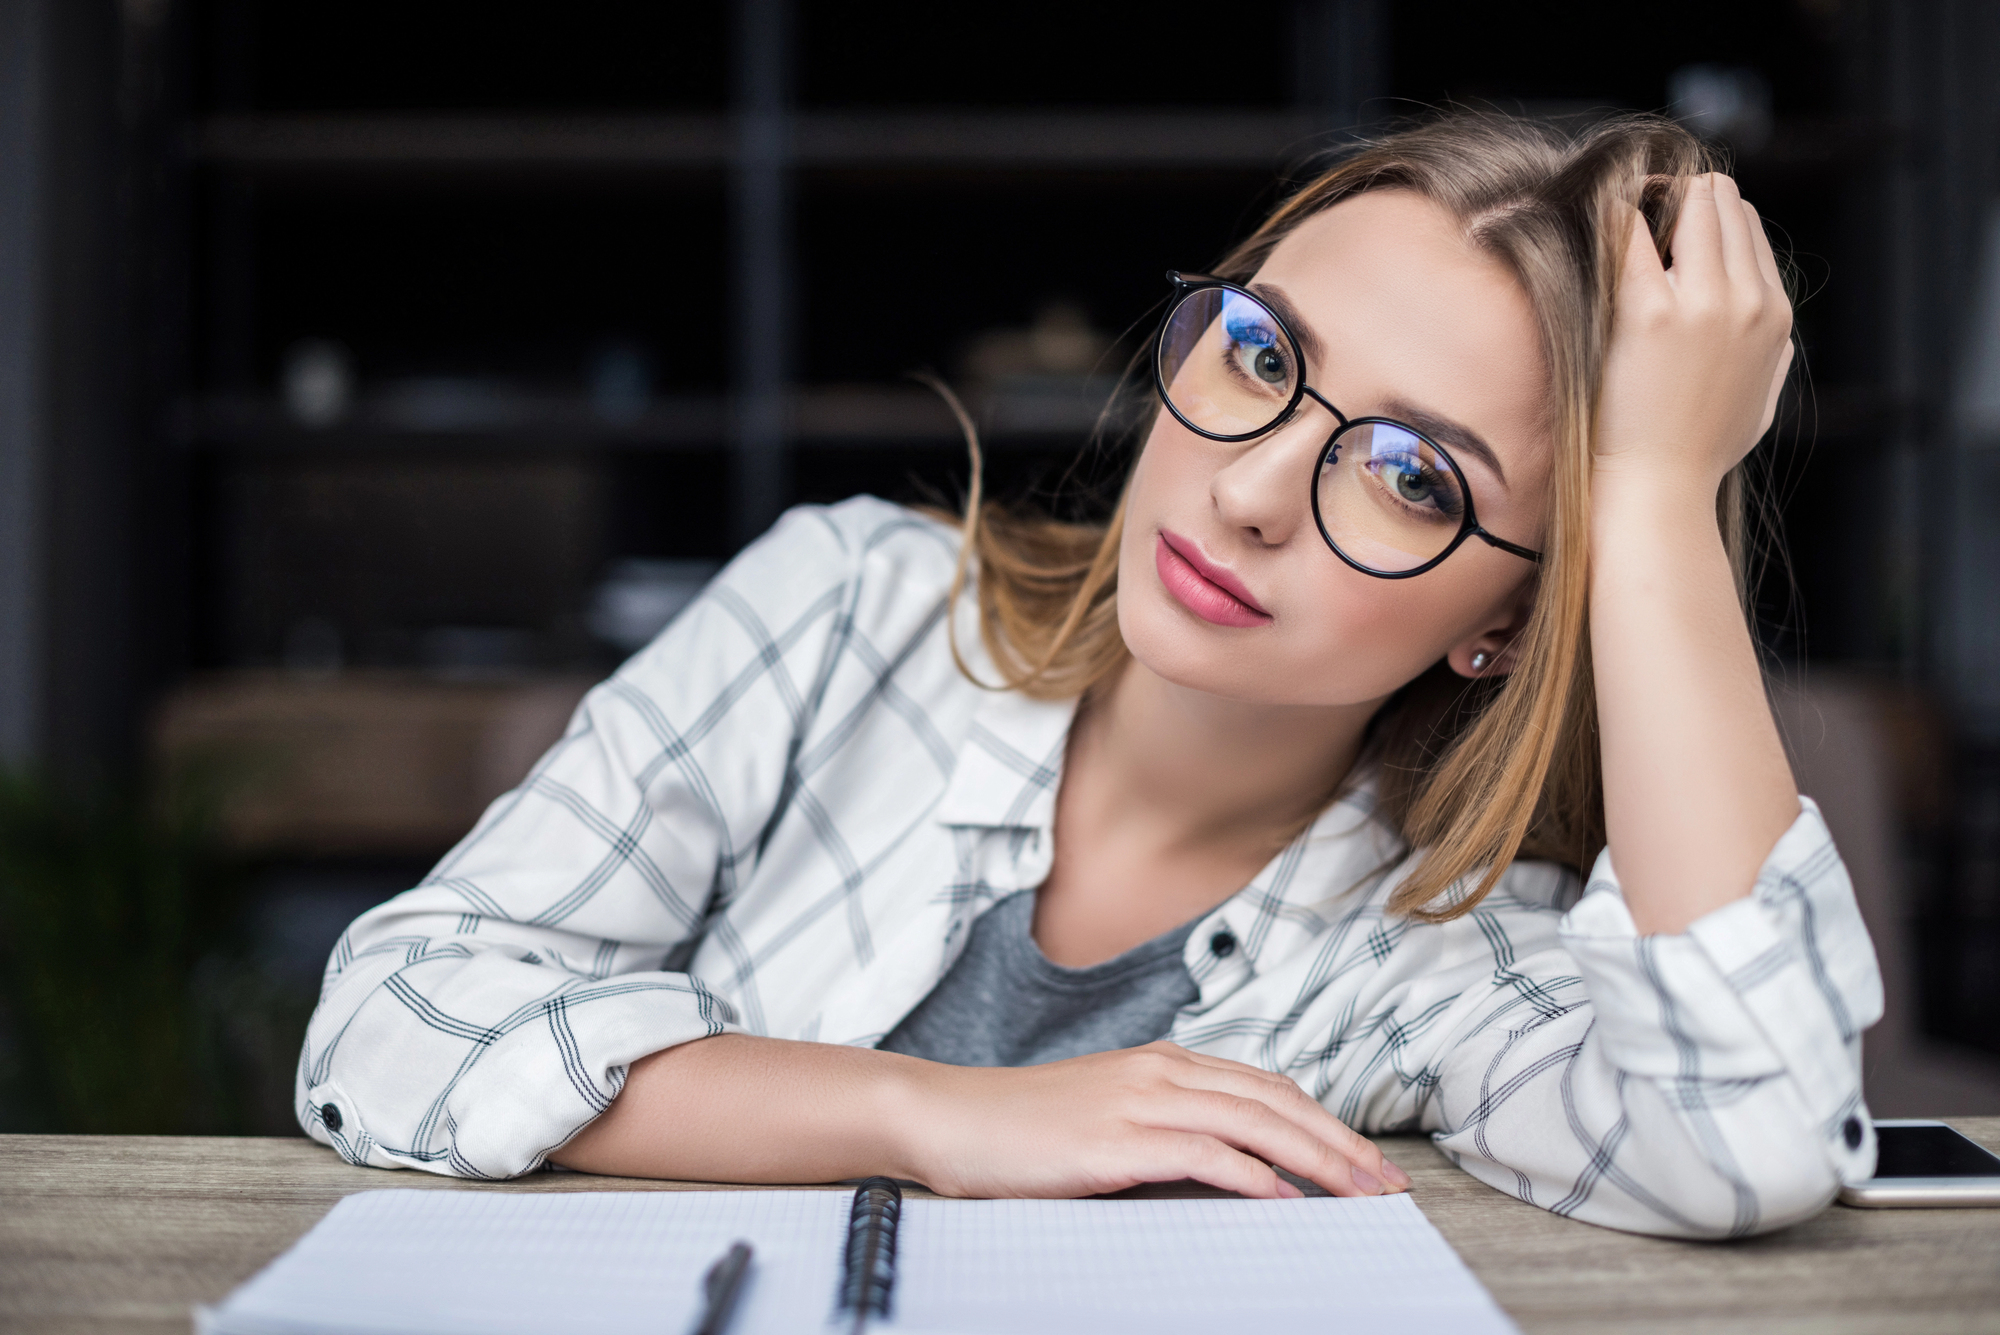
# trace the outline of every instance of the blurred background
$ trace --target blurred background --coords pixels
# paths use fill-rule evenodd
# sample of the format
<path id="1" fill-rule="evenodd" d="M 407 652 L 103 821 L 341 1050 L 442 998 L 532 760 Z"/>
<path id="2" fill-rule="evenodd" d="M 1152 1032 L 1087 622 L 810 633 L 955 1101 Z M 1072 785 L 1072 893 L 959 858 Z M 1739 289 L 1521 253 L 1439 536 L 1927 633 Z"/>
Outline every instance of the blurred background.
<path id="1" fill-rule="evenodd" d="M 1658 7 L 1458 0 L 1280 0 L 1242 9 L 1170 0 L 937 5 L 906 0 L 569 0 L 0 0 L 0 765 L 0 1129 L 291 1132 L 290 1072 L 327 948 L 352 915 L 412 884 L 556 735 L 583 689 L 656 632 L 710 572 L 790 504 L 858 493 L 953 503 L 968 477 L 951 417 L 907 373 L 932 368 L 959 387 L 989 436 L 988 481 L 1000 495 L 1057 502 L 1125 355 L 1146 332 L 1169 267 L 1200 270 L 1251 227 L 1320 151 L 1421 108 L 1463 103 L 1579 122 L 1620 109 L 1667 110 L 1722 145 L 1798 267 L 1808 382 L 1764 451 L 1786 553 L 1760 583 L 1764 645 L 1803 785 L 1828 810 L 1883 954 L 1891 1014 L 1869 1038 L 1869 1097 L 1878 1114 L 2000 1113 L 2000 8 L 1985 0 L 1694 0 Z"/>

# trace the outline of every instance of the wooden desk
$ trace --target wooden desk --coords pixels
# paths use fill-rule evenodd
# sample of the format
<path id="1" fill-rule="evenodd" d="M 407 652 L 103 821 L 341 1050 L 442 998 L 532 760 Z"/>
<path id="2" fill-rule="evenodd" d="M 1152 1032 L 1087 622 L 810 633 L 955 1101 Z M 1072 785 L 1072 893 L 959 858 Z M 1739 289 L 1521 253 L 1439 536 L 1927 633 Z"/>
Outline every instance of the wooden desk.
<path id="1" fill-rule="evenodd" d="M 1915 1211 L 1831 1209 L 1810 1222 L 1774 1235 L 1723 1245 L 1635 1237 L 1559 1219 L 1489 1189 L 1450 1166 L 1424 1139 L 1384 1138 L 1384 1149 L 1412 1174 L 1416 1200 L 1525 1332 L 1913 1332 L 2000 1332 L 2000 1209 Z M 344 1194 L 387 1186 L 489 1191 L 670 1190 L 688 1186 L 555 1173 L 492 1185 L 347 1167 L 328 1150 L 302 1139 L 243 1139 L 0 1136 L 0 1330 L 76 1335 L 86 1332 L 187 1332 L 191 1305 L 218 1300 L 302 1234 Z M 2000 1150 L 2000 1118 L 1954 1120 L 1966 1133 Z"/>

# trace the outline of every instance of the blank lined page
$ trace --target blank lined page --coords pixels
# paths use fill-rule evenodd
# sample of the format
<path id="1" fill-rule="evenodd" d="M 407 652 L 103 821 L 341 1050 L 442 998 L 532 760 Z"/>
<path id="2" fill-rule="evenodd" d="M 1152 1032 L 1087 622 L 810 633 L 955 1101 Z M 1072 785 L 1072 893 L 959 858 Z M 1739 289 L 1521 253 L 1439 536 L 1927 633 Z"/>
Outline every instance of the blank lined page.
<path id="1" fill-rule="evenodd" d="M 1369 1198 L 1134 1200 L 909 1201 L 899 1230 L 897 1324 L 975 1334 L 1034 1331 L 1039 1335 L 1098 1335 L 1129 1330 L 1165 1335 L 1254 1330 L 1260 1335 L 1345 1330 L 1394 1330 L 1399 1335 L 1475 1335 L 1516 1329 L 1408 1195 Z"/>
<path id="2" fill-rule="evenodd" d="M 600 1335 L 688 1331 L 698 1313 L 701 1277 L 737 1238 L 751 1240 L 756 1254 L 731 1333 L 819 1331 L 832 1309 L 851 1191 L 597 1192 L 518 1194 L 406 1188 L 366 1192 L 345 1198 L 302 1239 L 202 1320 L 200 1328 L 228 1335 L 303 1335 L 307 1332 L 352 1332 L 356 1335 Z"/>
<path id="3" fill-rule="evenodd" d="M 510 1194 L 394 1188 L 349 1196 L 290 1250 L 199 1322 L 217 1335 L 432 1335 L 581 1335 L 687 1331 L 698 1315 L 700 1278 L 733 1240 L 749 1239 L 756 1256 L 730 1335 L 792 1335 L 829 1329 L 851 1192 L 779 1191 Z M 1245 1200 L 970 1201 L 906 1200 L 899 1235 L 894 1318 L 883 1330 L 907 1333 L 1102 1335 L 1129 1330 L 1156 1335 L 1254 1328 L 1261 1335 L 1392 1326 L 1401 1335 L 1477 1335 L 1514 1329 L 1409 1196 L 1365 1199 Z"/>

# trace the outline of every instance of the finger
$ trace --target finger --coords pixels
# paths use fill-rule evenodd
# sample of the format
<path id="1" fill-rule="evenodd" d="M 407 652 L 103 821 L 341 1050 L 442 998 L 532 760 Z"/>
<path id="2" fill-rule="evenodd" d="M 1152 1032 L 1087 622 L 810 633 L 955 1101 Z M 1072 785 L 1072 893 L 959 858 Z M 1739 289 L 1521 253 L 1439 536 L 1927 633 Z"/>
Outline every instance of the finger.
<path id="1" fill-rule="evenodd" d="M 1750 226 L 1743 212 L 1743 201 L 1736 183 L 1726 173 L 1713 176 L 1714 197 L 1723 267 L 1731 283 L 1747 286 L 1761 283 Z"/>
<path id="2" fill-rule="evenodd" d="M 1269 1165 L 1213 1137 L 1194 1132 L 1148 1129 L 1138 1139 L 1135 1158 L 1125 1170 L 1134 1182 L 1166 1182 L 1191 1179 L 1248 1197 L 1263 1199 L 1291 1198 L 1303 1194 L 1286 1182 Z"/>
<path id="3" fill-rule="evenodd" d="M 1257 1100 L 1348 1159 L 1360 1163 L 1378 1178 L 1383 1177 L 1384 1158 L 1377 1146 L 1339 1120 L 1288 1077 L 1250 1068 L 1235 1071 L 1226 1067 L 1210 1067 L 1212 1073 L 1193 1086 L 1237 1097 Z"/>
<path id="4" fill-rule="evenodd" d="M 1747 200 L 1742 202 L 1742 207 L 1748 219 L 1758 271 L 1764 282 L 1789 302 L 1782 275 L 1776 260 L 1773 248 L 1765 227 L 1757 210 Z"/>
<path id="5" fill-rule="evenodd" d="M 1289 1076 L 1245 1063 L 1195 1052 L 1164 1041 L 1150 1046 L 1181 1059 L 1179 1066 L 1208 1068 L 1203 1074 L 1180 1068 L 1174 1082 L 1185 1087 L 1206 1088 L 1261 1100 L 1309 1133 L 1327 1141 L 1341 1155 L 1359 1165 L 1394 1191 L 1406 1190 L 1410 1180 L 1406 1172 L 1387 1158 L 1376 1145 L 1333 1115 Z"/>
<path id="6" fill-rule="evenodd" d="M 1620 270 L 1620 301 L 1635 302 L 1637 298 L 1670 299 L 1672 287 L 1654 241 L 1650 227 L 1642 213 L 1636 209 L 1631 209 L 1626 247 Z"/>
<path id="7" fill-rule="evenodd" d="M 1718 286 L 1725 277 L 1721 248 L 1720 219 L 1715 204 L 1715 184 L 1712 174 L 1694 178 L 1689 182 L 1671 242 L 1671 271 L 1675 276 L 1677 290 L 1684 294 L 1694 289 Z"/>
<path id="8" fill-rule="evenodd" d="M 1349 1159 L 1345 1154 L 1259 1100 L 1211 1090 L 1187 1090 L 1182 1097 L 1160 1107 L 1156 1114 L 1165 1120 L 1153 1124 L 1166 1129 L 1196 1132 L 1214 1137 L 1310 1181 L 1337 1196 L 1380 1195 L 1387 1189 L 1381 1177 Z"/>

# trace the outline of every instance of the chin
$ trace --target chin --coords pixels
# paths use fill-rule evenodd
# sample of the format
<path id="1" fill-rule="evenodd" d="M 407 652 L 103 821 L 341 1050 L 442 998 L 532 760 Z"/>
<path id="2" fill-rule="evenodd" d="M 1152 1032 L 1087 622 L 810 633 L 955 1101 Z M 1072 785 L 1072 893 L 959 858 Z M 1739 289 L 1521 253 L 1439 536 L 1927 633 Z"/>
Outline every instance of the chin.
<path id="1" fill-rule="evenodd" d="M 1241 629 L 1213 626 L 1189 614 L 1161 587 L 1143 580 L 1118 586 L 1117 603 L 1119 630 L 1133 659 L 1154 676 L 1182 688 L 1244 703 L 1300 707 L 1347 707 L 1380 703 L 1429 667 L 1434 658 L 1404 664 L 1354 646 L 1381 643 L 1395 632 L 1383 627 L 1348 628 L 1351 633 L 1305 646 L 1288 642 L 1280 625 Z"/>
<path id="2" fill-rule="evenodd" d="M 1179 687 L 1229 699 L 1262 704 L 1331 704 L 1297 688 L 1313 684 L 1317 673 L 1287 670 L 1268 642 L 1275 626 L 1236 629 L 1208 626 L 1184 611 L 1162 589 L 1145 587 L 1130 592 L 1121 583 L 1117 601 L 1120 632 L 1132 657 L 1150 673 Z"/>

